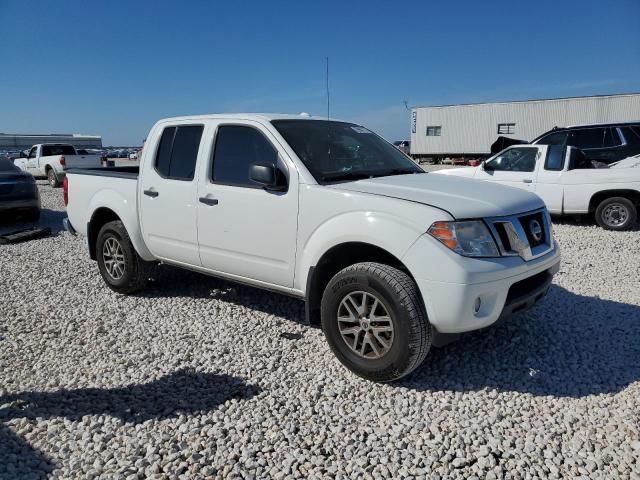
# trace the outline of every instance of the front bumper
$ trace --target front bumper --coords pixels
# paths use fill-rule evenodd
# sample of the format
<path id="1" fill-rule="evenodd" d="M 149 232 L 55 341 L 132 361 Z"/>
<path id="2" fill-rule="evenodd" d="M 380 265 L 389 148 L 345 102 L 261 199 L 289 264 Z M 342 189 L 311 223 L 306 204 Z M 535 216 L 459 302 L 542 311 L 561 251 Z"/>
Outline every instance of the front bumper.
<path id="1" fill-rule="evenodd" d="M 543 297 L 560 265 L 560 253 L 558 245 L 554 241 L 554 249 L 542 257 L 526 262 L 519 258 L 507 258 L 475 259 L 460 256 L 439 245 L 433 243 L 431 238 L 424 236 L 409 251 L 403 260 L 413 275 L 422 295 L 430 322 L 437 333 L 460 333 L 484 328 L 515 313 L 523 311 L 531 307 Z M 478 300 L 481 306 L 476 310 Z"/>

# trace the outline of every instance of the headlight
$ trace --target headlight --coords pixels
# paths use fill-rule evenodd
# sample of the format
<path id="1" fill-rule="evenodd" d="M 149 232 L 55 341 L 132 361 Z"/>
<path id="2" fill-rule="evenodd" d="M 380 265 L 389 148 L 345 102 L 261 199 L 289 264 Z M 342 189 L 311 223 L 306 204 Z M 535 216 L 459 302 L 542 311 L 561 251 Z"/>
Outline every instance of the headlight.
<path id="1" fill-rule="evenodd" d="M 496 257 L 500 256 L 497 246 L 491 234 L 486 226 L 482 221 L 476 220 L 472 221 L 465 221 L 453 222 L 439 221 L 432 224 L 427 233 L 439 241 L 447 247 L 460 255 L 474 257 Z"/>

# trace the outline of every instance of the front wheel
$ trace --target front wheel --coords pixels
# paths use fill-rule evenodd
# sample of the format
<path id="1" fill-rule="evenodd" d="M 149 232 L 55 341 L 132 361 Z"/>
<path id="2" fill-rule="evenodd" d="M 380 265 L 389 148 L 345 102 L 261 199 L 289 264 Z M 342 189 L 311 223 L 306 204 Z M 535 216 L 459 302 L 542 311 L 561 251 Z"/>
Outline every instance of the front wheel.
<path id="1" fill-rule="evenodd" d="M 60 186 L 61 184 L 57 176 L 52 168 L 50 168 L 47 173 L 47 178 L 49 183 L 52 188 L 56 188 Z"/>
<path id="2" fill-rule="evenodd" d="M 149 270 L 149 262 L 145 262 L 137 253 L 124 226 L 121 221 L 112 221 L 102 227 L 98 235 L 96 247 L 96 256 L 100 272 L 106 284 L 113 290 L 119 293 L 128 294 L 138 292 L 146 286 Z"/>
<path id="3" fill-rule="evenodd" d="M 635 206 L 629 199 L 622 197 L 613 197 L 603 200 L 596 209 L 595 218 L 598 225 L 605 229 L 612 230 L 626 230 L 635 224 L 637 217 L 637 211 Z"/>
<path id="4" fill-rule="evenodd" d="M 321 321 L 324 334 L 334 354 L 345 366 L 358 375 L 367 379 L 380 382 L 387 382 L 399 379 L 407 375 L 420 365 L 428 353 L 431 343 L 431 328 L 415 282 L 403 271 L 385 264 L 367 262 L 352 265 L 338 272 L 329 282 L 324 292 L 321 307 Z"/>

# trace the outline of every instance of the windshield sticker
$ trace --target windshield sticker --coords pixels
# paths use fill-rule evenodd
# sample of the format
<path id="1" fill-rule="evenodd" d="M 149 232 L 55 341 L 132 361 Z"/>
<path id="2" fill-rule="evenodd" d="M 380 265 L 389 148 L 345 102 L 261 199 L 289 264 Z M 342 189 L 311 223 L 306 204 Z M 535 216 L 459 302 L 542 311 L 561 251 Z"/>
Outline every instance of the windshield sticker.
<path id="1" fill-rule="evenodd" d="M 356 133 L 367 134 L 371 133 L 370 131 L 363 127 L 357 126 L 351 126 L 351 129 L 355 131 Z"/>

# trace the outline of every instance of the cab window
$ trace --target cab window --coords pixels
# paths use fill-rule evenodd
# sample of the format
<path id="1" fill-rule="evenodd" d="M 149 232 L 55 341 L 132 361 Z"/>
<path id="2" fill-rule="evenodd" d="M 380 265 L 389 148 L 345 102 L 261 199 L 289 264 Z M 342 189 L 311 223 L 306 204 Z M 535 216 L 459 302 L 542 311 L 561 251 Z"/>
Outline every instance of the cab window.
<path id="1" fill-rule="evenodd" d="M 261 132 L 250 126 L 236 125 L 223 125 L 218 128 L 215 143 L 211 179 L 215 183 L 253 188 L 261 188 L 261 186 L 253 182 L 249 178 L 250 165 L 254 163 L 268 163 L 274 165 L 278 165 L 278 153 L 272 144 Z"/>
<path id="2" fill-rule="evenodd" d="M 165 128 L 162 134 L 157 152 L 154 166 L 156 170 L 162 177 L 175 180 L 190 181 L 194 178 L 196 162 L 203 130 L 203 125 L 179 125 Z"/>
<path id="3" fill-rule="evenodd" d="M 545 161 L 545 170 L 557 171 L 561 171 L 564 166 L 565 151 L 565 147 L 561 145 L 550 145 L 548 148 L 547 157 Z"/>
<path id="4" fill-rule="evenodd" d="M 505 151 L 486 163 L 485 168 L 486 171 L 501 171 L 524 172 L 531 172 L 535 170 L 535 166 L 538 150 L 537 148 L 525 147 L 527 148 L 513 148 Z"/>
<path id="5" fill-rule="evenodd" d="M 549 145 L 564 145 L 566 141 L 567 136 L 567 132 L 555 132 L 557 133 L 552 133 L 542 138 L 535 142 L 536 144 Z"/>
<path id="6" fill-rule="evenodd" d="M 605 137 L 605 133 L 610 129 L 606 128 L 591 128 L 589 129 L 583 129 L 571 131 L 568 137 L 568 145 L 582 149 L 603 148 Z"/>

